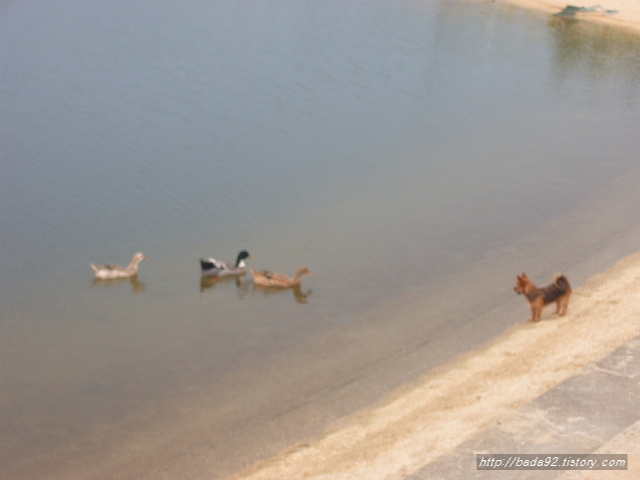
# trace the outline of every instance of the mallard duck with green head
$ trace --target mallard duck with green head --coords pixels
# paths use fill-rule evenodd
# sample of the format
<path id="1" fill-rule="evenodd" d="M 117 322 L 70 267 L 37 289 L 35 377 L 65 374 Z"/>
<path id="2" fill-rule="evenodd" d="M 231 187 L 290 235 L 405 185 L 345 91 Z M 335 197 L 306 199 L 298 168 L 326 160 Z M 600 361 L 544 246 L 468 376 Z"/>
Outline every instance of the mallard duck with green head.
<path id="1" fill-rule="evenodd" d="M 210 276 L 221 277 L 235 275 L 242 275 L 246 273 L 246 264 L 245 260 L 251 257 L 247 250 L 241 250 L 238 255 L 235 264 L 217 260 L 213 258 L 204 259 L 200 259 L 202 275 L 205 276 Z"/>

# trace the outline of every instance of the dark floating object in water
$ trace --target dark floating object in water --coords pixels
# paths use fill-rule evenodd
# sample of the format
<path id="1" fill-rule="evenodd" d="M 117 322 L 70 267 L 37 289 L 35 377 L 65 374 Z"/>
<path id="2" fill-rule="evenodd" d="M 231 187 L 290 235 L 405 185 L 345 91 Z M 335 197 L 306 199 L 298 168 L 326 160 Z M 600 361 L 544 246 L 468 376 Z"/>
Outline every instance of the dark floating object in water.
<path id="1" fill-rule="evenodd" d="M 554 16 L 575 16 L 577 12 L 581 11 L 582 10 L 580 9 L 585 7 L 567 6 L 564 10 L 560 12 L 555 14 Z"/>
<path id="2" fill-rule="evenodd" d="M 615 14 L 619 12 L 616 10 L 605 10 L 602 6 L 598 5 L 591 7 L 579 7 L 567 5 L 564 10 L 558 13 L 554 14 L 554 16 L 563 17 L 575 17 L 577 13 L 582 12 L 600 12 L 604 14 Z"/>

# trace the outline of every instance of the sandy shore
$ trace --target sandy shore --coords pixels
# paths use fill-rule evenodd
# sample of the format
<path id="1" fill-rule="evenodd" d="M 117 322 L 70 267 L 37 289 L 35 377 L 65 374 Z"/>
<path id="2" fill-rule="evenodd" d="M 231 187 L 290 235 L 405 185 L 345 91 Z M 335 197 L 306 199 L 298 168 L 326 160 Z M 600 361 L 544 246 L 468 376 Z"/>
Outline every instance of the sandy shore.
<path id="1" fill-rule="evenodd" d="M 592 7 L 598 5 L 604 9 L 591 12 L 581 12 L 577 14 L 575 18 L 581 20 L 615 26 L 631 30 L 640 34 L 640 2 L 633 0 L 605 0 L 602 2 L 573 2 L 566 0 L 501 0 L 503 2 L 538 10 L 554 14 L 563 10 L 566 6 L 571 5 L 579 7 Z M 606 14 L 605 10 L 614 10 L 618 13 L 612 14 Z"/>
<path id="2" fill-rule="evenodd" d="M 523 323 L 515 326 L 485 347 L 466 355 L 449 365 L 435 370 L 414 384 L 404 387 L 373 407 L 338 422 L 321 438 L 294 447 L 274 458 L 258 464 L 230 478 L 255 480 L 279 478 L 312 479 L 402 479 L 424 465 L 447 453 L 473 435 L 576 374 L 584 367 L 603 358 L 625 342 L 640 334 L 640 252 L 625 259 L 609 270 L 591 279 L 585 286 L 575 289 L 568 315 L 562 318 L 553 317 L 553 308 L 548 307 L 540 323 Z M 639 453 L 625 448 L 625 453 Z"/>

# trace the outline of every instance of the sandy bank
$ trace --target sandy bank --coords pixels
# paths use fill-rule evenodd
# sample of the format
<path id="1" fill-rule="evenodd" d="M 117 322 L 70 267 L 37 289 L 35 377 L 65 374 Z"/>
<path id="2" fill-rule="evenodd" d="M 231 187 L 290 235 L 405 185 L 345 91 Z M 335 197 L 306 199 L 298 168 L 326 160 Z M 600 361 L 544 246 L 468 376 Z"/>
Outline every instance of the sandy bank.
<path id="1" fill-rule="evenodd" d="M 580 20 L 616 26 L 631 30 L 640 34 L 640 2 L 633 0 L 605 0 L 602 2 L 574 2 L 566 0 L 501 0 L 501 1 L 528 8 L 535 9 L 554 14 L 563 10 L 566 6 L 571 5 L 579 7 L 592 7 L 599 4 L 605 10 L 614 10 L 618 12 L 614 14 L 607 14 L 603 11 L 583 12 L 577 14 L 575 18 Z"/>
<path id="2" fill-rule="evenodd" d="M 575 374 L 585 366 L 606 356 L 626 341 L 640 334 L 640 257 L 638 253 L 620 262 L 608 271 L 593 278 L 583 287 L 575 289 L 568 315 L 563 318 L 552 317 L 552 307 L 547 308 L 540 324 L 522 323 L 512 328 L 484 348 L 466 355 L 447 366 L 437 369 L 413 384 L 401 389 L 373 407 L 337 423 L 322 438 L 292 448 L 273 459 L 260 463 L 231 478 L 252 480 L 280 478 L 315 479 L 400 479 L 452 449 L 480 430 L 492 424 Z"/>

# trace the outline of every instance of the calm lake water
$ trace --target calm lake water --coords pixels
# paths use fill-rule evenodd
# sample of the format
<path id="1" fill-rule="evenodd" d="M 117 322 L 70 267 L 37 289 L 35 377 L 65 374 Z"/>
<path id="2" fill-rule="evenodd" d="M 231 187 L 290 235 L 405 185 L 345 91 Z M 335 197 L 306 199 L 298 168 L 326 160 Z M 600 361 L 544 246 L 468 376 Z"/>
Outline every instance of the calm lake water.
<path id="1" fill-rule="evenodd" d="M 6 478 L 195 478 L 223 476 L 308 435 L 460 353 L 477 346 L 527 317 L 527 308 L 511 291 L 513 275 L 526 268 L 542 283 L 562 269 L 579 283 L 593 273 L 584 259 L 606 250 L 612 258 L 638 247 L 629 239 L 637 223 L 640 135 L 640 38 L 617 30 L 557 20 L 541 14 L 485 2 L 453 1 L 215 1 L 153 2 L 110 1 L 4 2 L 0 7 L 2 30 L 0 297 L 2 308 L 1 461 Z M 313 271 L 298 292 L 255 289 L 250 274 L 238 281 L 201 282 L 198 260 L 205 255 L 232 261 L 242 248 L 251 251 L 250 266 L 289 273 L 304 263 Z M 126 264 L 137 250 L 147 255 L 136 281 L 94 282 L 89 262 Z"/>

